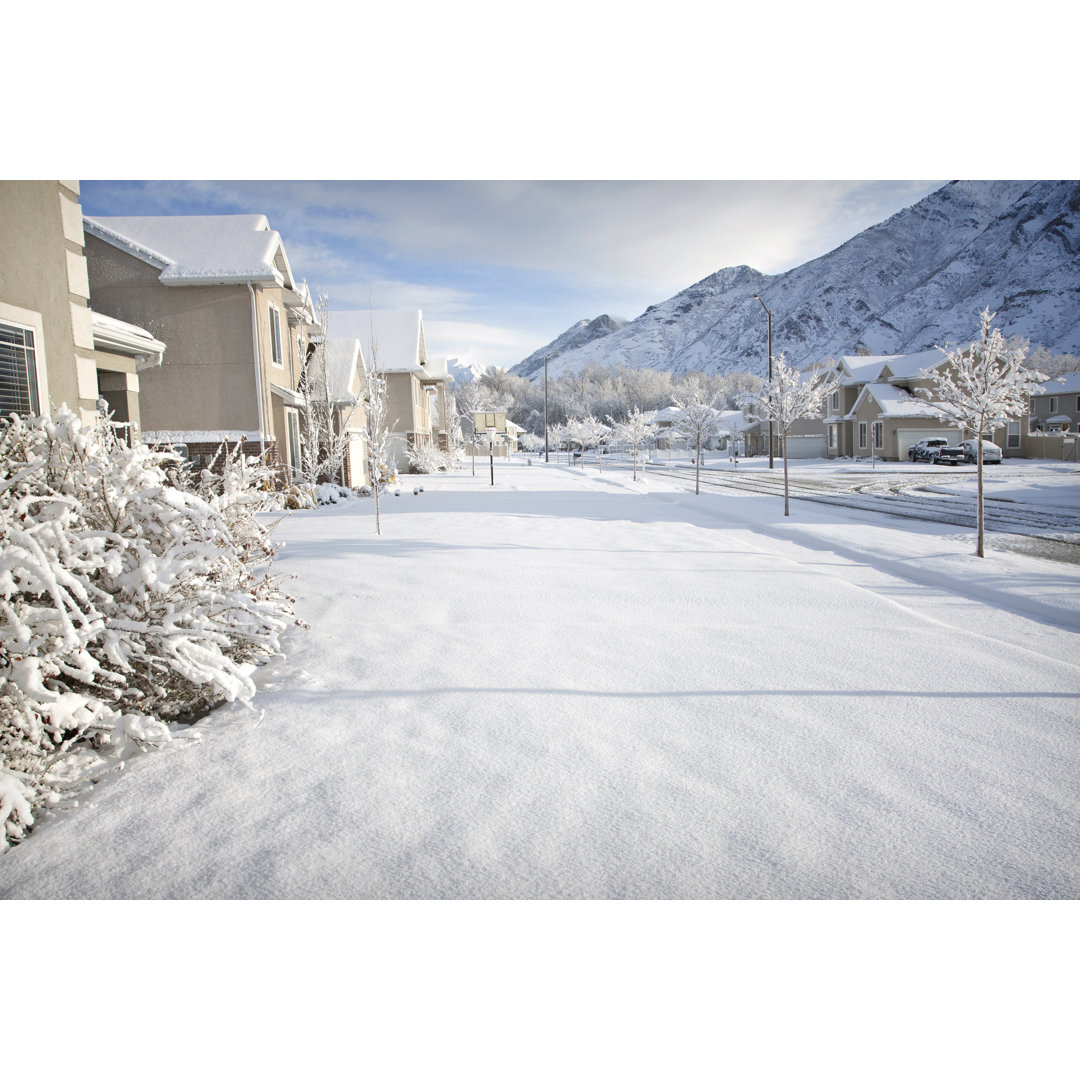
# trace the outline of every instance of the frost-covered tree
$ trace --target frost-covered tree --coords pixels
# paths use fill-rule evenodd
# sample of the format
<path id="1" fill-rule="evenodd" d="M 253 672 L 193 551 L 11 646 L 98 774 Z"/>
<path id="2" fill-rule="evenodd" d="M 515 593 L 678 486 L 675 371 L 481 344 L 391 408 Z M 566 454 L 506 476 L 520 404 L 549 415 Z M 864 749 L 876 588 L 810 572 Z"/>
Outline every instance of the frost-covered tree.
<path id="1" fill-rule="evenodd" d="M 364 410 L 364 422 L 360 432 L 361 441 L 366 455 L 374 502 L 377 535 L 381 535 L 380 495 L 383 488 L 395 479 L 395 469 L 391 443 L 392 427 L 388 420 L 389 405 L 387 380 L 377 367 L 377 347 L 373 342 L 371 362 L 361 370 L 361 394 Z"/>
<path id="2" fill-rule="evenodd" d="M 630 412 L 625 420 L 617 422 L 611 416 L 607 417 L 612 426 L 612 440 L 617 443 L 623 443 L 630 446 L 633 459 L 633 478 L 636 483 L 638 476 L 638 456 L 641 448 L 654 434 L 653 426 L 640 409 L 636 408 Z"/>
<path id="3" fill-rule="evenodd" d="M 579 431 L 583 440 L 582 446 L 583 466 L 585 445 L 595 446 L 597 452 L 599 469 L 602 473 L 602 444 L 607 441 L 611 431 L 609 427 L 592 414 L 581 418 Z"/>
<path id="4" fill-rule="evenodd" d="M 556 423 L 548 425 L 548 432 L 549 446 L 554 449 L 557 455 L 559 447 L 568 439 L 566 425 L 562 423 Z"/>
<path id="5" fill-rule="evenodd" d="M 783 439 L 784 485 L 784 515 L 789 516 L 788 432 L 795 422 L 801 419 L 820 416 L 824 410 L 825 392 L 821 371 L 805 376 L 786 364 L 782 353 L 773 358 L 773 378 L 764 383 L 759 391 L 749 397 L 767 420 L 772 420 Z"/>
<path id="6" fill-rule="evenodd" d="M 696 447 L 695 459 L 696 471 L 695 494 L 700 494 L 700 472 L 703 447 L 706 441 L 718 431 L 719 415 L 714 405 L 715 399 L 699 382 L 688 383 L 689 394 L 684 397 L 673 397 L 672 403 L 680 411 L 674 422 L 674 429 Z"/>
<path id="7" fill-rule="evenodd" d="M 1048 376 L 1025 366 L 1028 349 L 1025 343 L 1007 343 L 1000 330 L 990 326 L 997 313 L 991 314 L 988 307 L 980 314 L 980 338 L 965 348 L 937 347 L 945 355 L 947 363 L 927 374 L 934 385 L 918 392 L 932 407 L 962 425 L 977 440 L 977 556 L 985 557 L 984 530 L 983 440 L 1011 419 L 1027 413 L 1030 395 L 1038 391 Z"/>
<path id="8" fill-rule="evenodd" d="M 350 393 L 350 387 L 334 386 L 334 374 L 328 356 L 327 334 L 330 315 L 328 298 L 320 293 L 317 304 L 319 324 L 323 327 L 323 336 L 311 342 L 298 388 L 304 399 L 303 412 L 304 422 L 301 440 L 301 481 L 310 488 L 322 483 L 344 481 L 344 466 L 350 442 L 349 426 L 358 405 Z"/>
<path id="9" fill-rule="evenodd" d="M 573 445 L 576 442 L 581 448 L 581 459 L 582 469 L 584 469 L 585 449 L 587 433 L 582 418 L 575 416 L 570 416 L 564 425 L 566 438 L 568 445 L 568 463 L 569 463 Z"/>
<path id="10" fill-rule="evenodd" d="M 98 774 L 138 751 L 170 741 L 169 722 L 194 718 L 223 701 L 249 699 L 255 692 L 252 669 L 280 651 L 280 635 L 292 619 L 292 603 L 267 571 L 274 551 L 253 512 L 266 504 L 269 471 L 246 463 L 238 450 L 227 456 L 215 475 L 198 479 L 207 497 L 173 482 L 187 477 L 176 456 L 125 443 L 105 419 L 89 427 L 63 405 L 54 418 L 12 416 L 0 425 L 0 800 L 1 848 L 24 837 L 38 808 L 60 805 Z"/>

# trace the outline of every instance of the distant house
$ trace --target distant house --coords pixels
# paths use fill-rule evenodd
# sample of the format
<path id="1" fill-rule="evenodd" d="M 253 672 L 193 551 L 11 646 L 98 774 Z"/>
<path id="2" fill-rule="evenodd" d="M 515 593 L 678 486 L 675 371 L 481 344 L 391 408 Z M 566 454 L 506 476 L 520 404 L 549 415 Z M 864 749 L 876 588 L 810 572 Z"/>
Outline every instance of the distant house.
<path id="1" fill-rule="evenodd" d="M 827 457 L 876 456 L 886 460 L 905 460 L 910 447 L 923 438 L 942 435 L 955 444 L 965 437 L 958 425 L 950 421 L 917 391 L 933 388 L 932 372 L 946 363 L 946 356 L 936 349 L 926 352 L 878 357 L 842 357 L 833 362 L 827 374 L 825 425 Z"/>
<path id="2" fill-rule="evenodd" d="M 1080 371 L 1048 379 L 1039 393 L 1030 395 L 1027 432 L 1021 434 L 1019 421 L 1009 427 L 1008 438 L 1023 446 L 1029 456 L 1069 460 L 1077 460 L 1077 441 L 1080 434 Z"/>
<path id="3" fill-rule="evenodd" d="M 395 465 L 400 473 L 410 470 L 407 450 L 424 442 L 448 450 L 451 431 L 447 408 L 448 387 L 451 380 L 444 363 L 428 358 L 424 336 L 422 311 L 413 309 L 373 311 L 369 313 L 369 330 L 365 336 L 363 354 L 366 362 L 385 375 L 389 394 L 389 420 Z"/>
<path id="4" fill-rule="evenodd" d="M 84 224 L 77 181 L 0 181 L 0 414 L 45 414 L 64 403 L 89 423 L 105 408 L 120 422 L 140 424 L 140 376 L 147 369 L 161 363 L 166 344 L 138 325 L 92 311 L 84 239 Z"/>
<path id="5" fill-rule="evenodd" d="M 319 330 L 307 286 L 295 280 L 281 238 L 263 215 L 223 215 L 219 216 L 91 217 L 85 219 L 89 294 L 97 312 L 145 327 L 168 346 L 161 366 L 145 371 L 140 382 L 143 441 L 182 444 L 194 461 L 204 460 L 216 452 L 223 439 L 231 444 L 242 441 L 273 463 L 296 461 L 302 399 L 296 391 L 310 337 Z"/>

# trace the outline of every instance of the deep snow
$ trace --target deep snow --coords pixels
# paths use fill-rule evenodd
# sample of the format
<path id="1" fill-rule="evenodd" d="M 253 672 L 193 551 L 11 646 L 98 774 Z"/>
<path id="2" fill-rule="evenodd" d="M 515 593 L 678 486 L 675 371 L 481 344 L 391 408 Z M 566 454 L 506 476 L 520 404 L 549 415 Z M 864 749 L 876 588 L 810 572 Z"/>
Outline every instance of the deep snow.
<path id="1" fill-rule="evenodd" d="M 517 460 L 497 463 L 495 488 L 484 470 L 406 479 L 401 498 L 384 499 L 383 537 L 376 537 L 370 499 L 294 514 L 278 527 L 279 569 L 293 573 L 298 613 L 313 629 L 290 631 L 287 658 L 259 671 L 255 709 L 222 708 L 169 748 L 138 760 L 0 860 L 0 896 L 11 898 L 1076 898 L 1080 892 L 1077 841 L 1079 568 L 1001 552 L 976 560 L 971 532 L 799 502 L 786 520 L 779 498 L 684 493 L 675 480 Z"/>

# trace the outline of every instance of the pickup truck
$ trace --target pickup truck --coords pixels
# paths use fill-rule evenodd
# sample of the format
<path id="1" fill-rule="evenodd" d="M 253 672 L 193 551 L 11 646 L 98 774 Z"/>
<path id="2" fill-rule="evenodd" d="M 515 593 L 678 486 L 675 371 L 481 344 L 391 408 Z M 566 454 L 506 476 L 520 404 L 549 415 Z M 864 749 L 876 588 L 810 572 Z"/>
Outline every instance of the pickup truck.
<path id="1" fill-rule="evenodd" d="M 950 446 L 947 439 L 943 437 L 932 437 L 919 441 L 909 448 L 908 455 L 910 462 L 925 461 L 932 464 L 949 464 L 954 465 L 961 464 L 964 459 L 964 450 L 958 446 Z"/>

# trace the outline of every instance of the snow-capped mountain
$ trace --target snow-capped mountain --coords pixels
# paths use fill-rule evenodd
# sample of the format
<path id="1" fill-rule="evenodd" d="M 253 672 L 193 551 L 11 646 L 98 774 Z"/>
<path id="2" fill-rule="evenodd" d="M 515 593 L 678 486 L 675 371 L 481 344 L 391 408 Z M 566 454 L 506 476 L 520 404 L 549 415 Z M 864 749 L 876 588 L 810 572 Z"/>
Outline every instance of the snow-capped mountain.
<path id="1" fill-rule="evenodd" d="M 549 374 L 558 375 L 592 364 L 720 373 L 745 370 L 764 375 L 767 368 L 767 317 L 761 301 L 772 311 L 773 351 L 797 366 L 867 348 L 875 354 L 916 353 L 939 345 L 967 343 L 978 334 L 978 313 L 986 306 L 999 313 L 995 325 L 1007 335 L 1019 334 L 1055 353 L 1080 353 L 1080 183 L 1073 181 L 957 181 L 942 188 L 821 257 L 779 275 L 765 275 L 745 265 L 720 270 L 612 332 L 575 347 L 557 349 L 559 339 L 511 369 L 514 374 L 533 375 L 547 353 L 561 351 L 549 364 Z"/>
<path id="2" fill-rule="evenodd" d="M 542 374 L 545 357 L 554 357 L 558 354 L 570 352 L 617 332 L 627 325 L 627 320 L 604 314 L 592 320 L 582 319 L 552 341 L 539 349 L 511 369 L 512 374 L 528 377 L 538 372 Z M 549 374 L 556 369 L 549 360 Z"/>
<path id="3" fill-rule="evenodd" d="M 482 366 L 476 363 L 471 364 L 456 358 L 447 361 L 447 373 L 453 377 L 455 383 L 460 386 L 470 383 L 485 370 Z"/>

